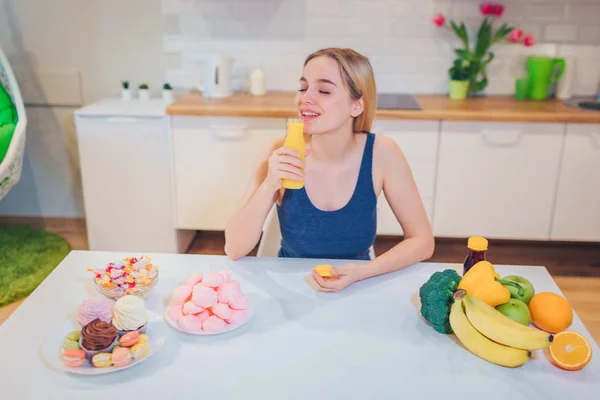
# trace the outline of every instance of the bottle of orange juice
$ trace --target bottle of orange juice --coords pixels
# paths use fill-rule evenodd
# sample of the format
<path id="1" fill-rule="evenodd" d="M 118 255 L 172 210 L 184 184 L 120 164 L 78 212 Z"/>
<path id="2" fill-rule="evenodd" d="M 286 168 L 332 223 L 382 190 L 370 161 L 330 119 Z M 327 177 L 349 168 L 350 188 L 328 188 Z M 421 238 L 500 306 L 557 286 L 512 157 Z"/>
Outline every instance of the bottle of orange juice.
<path id="1" fill-rule="evenodd" d="M 284 142 L 284 146 L 296 151 L 300 154 L 300 158 L 304 163 L 306 146 L 304 138 L 304 124 L 302 121 L 295 119 L 290 119 L 287 123 L 287 134 Z M 303 179 L 301 181 L 286 179 L 282 179 L 282 186 L 287 189 L 301 189 L 304 185 Z"/>

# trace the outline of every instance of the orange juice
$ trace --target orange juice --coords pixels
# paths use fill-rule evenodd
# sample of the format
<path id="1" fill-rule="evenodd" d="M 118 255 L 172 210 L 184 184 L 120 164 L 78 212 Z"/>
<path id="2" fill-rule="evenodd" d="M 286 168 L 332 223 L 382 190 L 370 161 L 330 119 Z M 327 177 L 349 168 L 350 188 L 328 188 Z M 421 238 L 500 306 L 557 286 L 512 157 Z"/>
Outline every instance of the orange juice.
<path id="1" fill-rule="evenodd" d="M 296 151 L 300 154 L 300 158 L 304 163 L 306 146 L 304 138 L 304 123 L 301 121 L 293 119 L 294 120 L 288 120 L 287 125 L 287 134 L 284 142 L 284 146 Z M 299 180 L 282 179 L 282 186 L 287 189 L 299 189 L 303 187 L 304 183 L 302 180 L 298 181 Z"/>

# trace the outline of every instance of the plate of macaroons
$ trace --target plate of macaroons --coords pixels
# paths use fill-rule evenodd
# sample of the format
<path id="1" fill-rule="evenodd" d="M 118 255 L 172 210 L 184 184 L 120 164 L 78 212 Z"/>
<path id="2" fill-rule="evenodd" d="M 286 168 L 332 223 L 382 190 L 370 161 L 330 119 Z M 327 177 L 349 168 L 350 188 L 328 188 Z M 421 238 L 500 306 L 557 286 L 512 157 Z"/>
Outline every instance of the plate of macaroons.
<path id="1" fill-rule="evenodd" d="M 114 304 L 103 298 L 88 298 L 80 304 L 77 320 L 65 319 L 46 335 L 42 344 L 42 357 L 52 368 L 66 372 L 85 375 L 95 375 L 111 373 L 126 369 L 145 361 L 161 349 L 166 342 L 167 328 L 160 315 L 147 310 L 143 299 L 137 296 L 129 295 L 121 298 Z"/>
<path id="2" fill-rule="evenodd" d="M 193 273 L 179 286 L 173 291 L 170 302 L 165 311 L 165 321 L 172 327 L 181 332 L 194 335 L 217 335 L 232 331 L 246 324 L 253 314 L 254 309 L 247 295 L 243 293 L 239 283 L 231 278 L 229 271 L 218 271 L 220 272 Z"/>

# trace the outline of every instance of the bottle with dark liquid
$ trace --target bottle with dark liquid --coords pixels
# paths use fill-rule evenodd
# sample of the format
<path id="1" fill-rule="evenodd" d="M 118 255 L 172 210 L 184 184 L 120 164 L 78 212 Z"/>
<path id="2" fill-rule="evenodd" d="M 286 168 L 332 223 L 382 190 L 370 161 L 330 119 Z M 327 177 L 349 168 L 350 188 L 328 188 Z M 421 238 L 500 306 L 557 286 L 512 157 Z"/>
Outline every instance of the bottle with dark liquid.
<path id="1" fill-rule="evenodd" d="M 468 254 L 465 260 L 463 267 L 463 275 L 467 273 L 470 268 L 478 262 L 486 259 L 486 254 L 488 247 L 488 242 L 485 238 L 477 236 L 473 236 L 468 239 Z"/>

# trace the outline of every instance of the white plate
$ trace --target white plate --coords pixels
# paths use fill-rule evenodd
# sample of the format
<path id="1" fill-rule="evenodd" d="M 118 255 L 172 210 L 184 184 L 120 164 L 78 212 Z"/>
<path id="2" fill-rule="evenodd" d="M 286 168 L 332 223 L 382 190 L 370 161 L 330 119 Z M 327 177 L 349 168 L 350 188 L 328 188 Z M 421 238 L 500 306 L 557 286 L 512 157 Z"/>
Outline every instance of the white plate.
<path id="1" fill-rule="evenodd" d="M 149 338 L 149 354 L 142 359 L 134 360 L 124 367 L 110 367 L 98 368 L 93 366 L 90 360 L 86 360 L 82 366 L 75 368 L 65 366 L 62 362 L 60 354 L 60 350 L 66 335 L 74 330 L 81 329 L 81 327 L 76 321 L 66 320 L 61 323 L 45 337 L 42 347 L 42 355 L 46 362 L 53 368 L 66 372 L 85 375 L 98 375 L 121 371 L 134 366 L 147 360 L 158 351 L 162 348 L 166 341 L 167 334 L 167 330 L 163 320 L 158 314 L 148 311 L 149 320 L 146 332 Z"/>
<path id="2" fill-rule="evenodd" d="M 217 335 L 226 333 L 234 330 L 246 324 L 250 320 L 254 313 L 254 308 L 251 302 L 247 309 L 247 318 L 242 322 L 238 324 L 227 324 L 225 330 L 218 332 L 204 332 L 206 331 L 193 332 L 182 330 L 178 325 L 178 323 L 171 319 L 168 315 L 167 308 L 164 313 L 164 318 L 168 325 L 172 327 L 176 330 L 180 332 L 192 335 L 200 336 Z"/>

